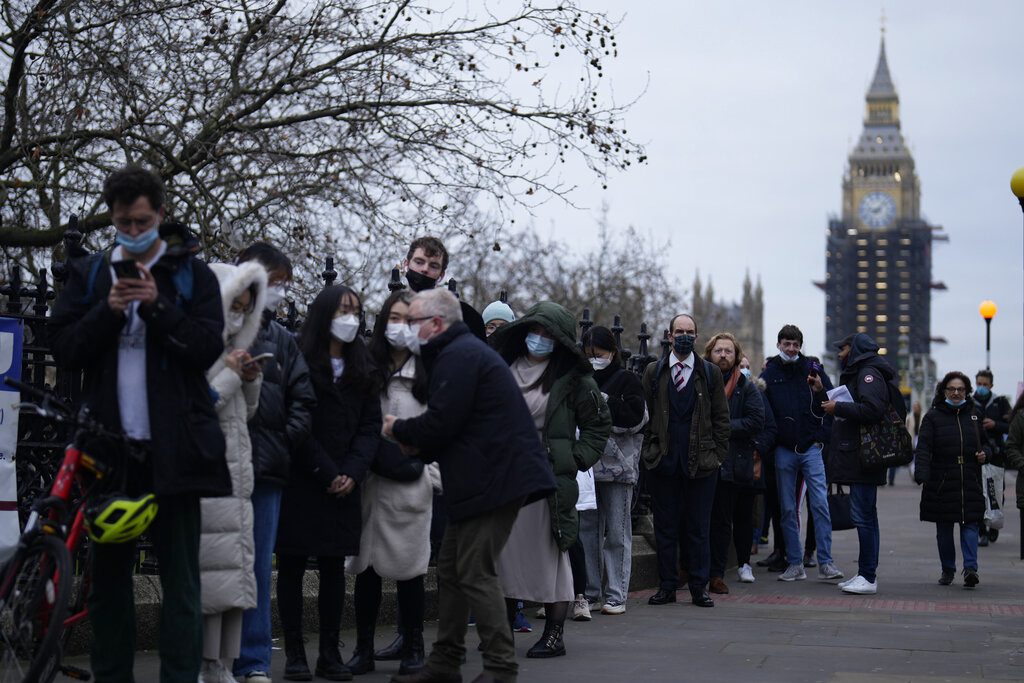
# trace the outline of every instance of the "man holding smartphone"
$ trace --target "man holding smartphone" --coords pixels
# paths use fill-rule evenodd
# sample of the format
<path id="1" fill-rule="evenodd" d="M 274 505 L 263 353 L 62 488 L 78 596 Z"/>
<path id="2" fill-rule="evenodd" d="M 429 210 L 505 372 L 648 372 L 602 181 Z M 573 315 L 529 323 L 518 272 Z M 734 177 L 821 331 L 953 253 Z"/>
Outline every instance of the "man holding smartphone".
<path id="1" fill-rule="evenodd" d="M 199 571 L 200 497 L 228 495 L 232 489 L 225 459 L 225 445 L 204 371 L 223 353 L 223 315 L 219 284 L 208 266 L 192 256 L 196 242 L 185 226 L 164 221 L 164 190 L 159 177 L 147 170 L 129 165 L 108 176 L 102 191 L 117 235 L 114 249 L 74 260 L 70 266 L 68 280 L 55 302 L 50 324 L 53 355 L 61 366 L 83 369 L 83 398 L 97 419 L 110 428 L 123 430 L 145 455 L 141 462 L 125 457 L 113 460 L 127 496 L 156 493 L 159 510 L 149 532 L 158 558 L 162 593 L 159 644 L 162 682 L 194 683 L 198 679 L 202 649 L 202 620 Z M 133 680 L 135 633 L 132 571 L 135 558 L 135 543 L 93 545 L 92 582 L 88 603 L 94 638 L 90 664 L 97 680 Z"/>

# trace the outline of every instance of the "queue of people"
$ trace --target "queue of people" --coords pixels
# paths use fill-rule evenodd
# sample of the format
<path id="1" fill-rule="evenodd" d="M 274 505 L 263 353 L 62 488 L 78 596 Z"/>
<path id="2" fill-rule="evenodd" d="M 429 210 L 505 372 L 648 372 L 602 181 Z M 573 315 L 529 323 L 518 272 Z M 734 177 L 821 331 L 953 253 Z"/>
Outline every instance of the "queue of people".
<path id="1" fill-rule="evenodd" d="M 475 681 L 515 681 L 518 674 L 512 633 L 521 629 L 523 600 L 543 605 L 544 629 L 526 657 L 566 656 L 565 620 L 624 614 L 630 582 L 633 496 L 641 475 L 651 498 L 660 584 L 649 605 L 673 603 L 681 587 L 698 607 L 713 608 L 715 594 L 727 594 L 726 557 L 735 549 L 740 583 L 754 582 L 750 546 L 775 525 L 772 566 L 784 583 L 805 580 L 808 565 L 846 594 L 877 593 L 880 533 L 876 490 L 887 483 L 886 469 L 864 458 L 864 446 L 897 421 L 913 435 L 914 479 L 922 485 L 921 520 L 935 523 L 942 586 L 953 583 L 957 567 L 953 529 L 959 524 L 963 586 L 979 586 L 978 546 L 998 535 L 994 479 L 982 468 L 1023 465 L 1024 409 L 992 395 L 993 375 L 950 372 L 939 383 L 929 410 L 907 412 L 891 366 L 863 332 L 834 342 L 841 371 L 835 388 L 818 360 L 803 354 L 800 328 L 786 324 L 777 335 L 778 352 L 756 378 L 735 336 L 717 331 L 701 346 L 697 319 L 684 312 L 668 321 L 671 350 L 638 375 L 626 370 L 613 333 L 595 325 L 577 341 L 574 315 L 556 302 L 539 302 L 517 316 L 504 300 L 491 303 L 480 313 L 437 285 L 450 264 L 444 245 L 432 236 L 414 240 L 404 261 L 410 290 L 391 293 L 379 311 L 365 311 L 360 294 L 343 285 L 326 286 L 311 303 L 297 338 L 273 319 L 293 274 L 290 259 L 270 244 L 251 244 L 230 264 L 206 264 L 195 256 L 198 244 L 184 226 L 165 222 L 164 189 L 154 173 L 129 166 L 110 175 L 102 191 L 118 236 L 115 249 L 74 262 L 51 318 L 53 354 L 59 363 L 84 369 L 84 395 L 98 419 L 125 432 L 146 455 L 142 462 L 122 458 L 124 495 L 156 494 L 159 506 L 152 532 L 164 597 L 160 626 L 161 681 L 270 682 L 272 570 L 276 556 L 278 608 L 284 633 L 285 680 L 348 680 L 375 670 L 380 661 L 397 660 L 396 683 L 461 682 L 468 622 L 475 619 L 485 669 Z M 97 681 L 132 681 L 134 617 L 130 575 L 135 544 L 95 545 L 89 607 L 94 633 L 92 669 Z M 857 572 L 849 580 L 832 559 L 828 484 L 850 486 L 850 518 L 860 541 Z M 319 577 L 317 658 L 310 668 L 303 634 L 304 578 L 313 561 Z M 398 602 L 397 635 L 388 648 L 374 649 L 384 579 L 395 581 Z M 439 611 L 438 637 L 428 652 L 424 642 L 425 576 L 432 555 L 437 561 Z M 353 575 L 356 642 L 351 657 L 342 656 L 340 634 L 347 573 Z M 593 499 L 578 512 L 580 472 L 593 480 Z M 807 549 L 801 546 L 800 491 L 808 498 Z M 763 527 L 754 528 L 755 500 L 764 494 Z M 359 322 L 369 312 L 376 316 L 368 341 Z"/>

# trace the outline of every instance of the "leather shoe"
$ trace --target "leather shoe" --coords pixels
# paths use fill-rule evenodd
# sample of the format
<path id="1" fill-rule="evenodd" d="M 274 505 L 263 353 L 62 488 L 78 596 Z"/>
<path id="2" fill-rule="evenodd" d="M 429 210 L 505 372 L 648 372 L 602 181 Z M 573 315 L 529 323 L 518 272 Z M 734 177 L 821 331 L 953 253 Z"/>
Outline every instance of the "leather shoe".
<path id="1" fill-rule="evenodd" d="M 755 565 L 762 567 L 768 567 L 774 563 L 778 563 L 780 561 L 786 561 L 779 550 L 775 550 L 763 559 L 757 561 Z"/>
<path id="2" fill-rule="evenodd" d="M 700 591 L 695 591 L 691 593 L 693 604 L 700 607 L 714 607 L 714 602 L 705 589 Z"/>
<path id="3" fill-rule="evenodd" d="M 424 668 L 414 673 L 408 674 L 397 674 L 392 676 L 391 683 L 462 683 L 462 677 L 460 673 L 456 673 L 452 674 L 432 671 L 428 668 Z"/>
<path id="4" fill-rule="evenodd" d="M 783 556 L 778 562 L 773 562 L 767 566 L 767 571 L 775 573 L 784 572 L 789 566 L 787 561 Z"/>
<path id="5" fill-rule="evenodd" d="M 721 577 L 711 577 L 709 583 L 709 589 L 711 593 L 720 594 L 729 594 L 729 589 L 727 585 Z"/>
<path id="6" fill-rule="evenodd" d="M 649 598 L 648 603 L 650 605 L 662 605 L 676 602 L 676 592 L 673 590 L 669 590 L 659 589 L 654 595 Z"/>

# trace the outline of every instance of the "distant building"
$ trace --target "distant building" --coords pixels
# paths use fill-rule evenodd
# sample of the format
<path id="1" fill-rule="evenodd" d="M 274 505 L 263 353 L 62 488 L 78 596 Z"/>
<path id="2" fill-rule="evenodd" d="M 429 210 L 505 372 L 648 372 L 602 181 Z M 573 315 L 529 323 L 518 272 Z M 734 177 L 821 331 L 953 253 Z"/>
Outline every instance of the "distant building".
<path id="1" fill-rule="evenodd" d="M 826 280 L 817 284 L 826 294 L 825 332 L 827 344 L 854 332 L 865 332 L 874 337 L 891 363 L 900 370 L 904 392 L 929 396 L 935 372 L 930 353 L 932 338 L 930 314 L 932 289 L 946 289 L 942 283 L 932 283 L 932 245 L 947 238 L 938 226 L 929 225 L 920 214 L 921 191 L 914 160 L 901 133 L 899 99 L 889 72 L 883 35 L 876 71 L 866 97 L 866 113 L 863 132 L 850 153 L 842 184 L 842 216 L 829 219 L 826 253 Z M 830 375 L 836 376 L 836 359 L 831 349 L 824 360 Z"/>
<path id="2" fill-rule="evenodd" d="M 695 278 L 693 290 L 692 312 L 699 326 L 700 336 L 705 342 L 718 332 L 729 332 L 736 336 L 750 362 L 755 375 L 759 374 L 764 362 L 763 301 L 763 290 L 759 277 L 756 286 L 752 285 L 749 272 L 744 279 L 741 303 L 715 302 L 714 297 L 714 290 L 709 278 L 706 287 L 702 285 L 699 273 Z M 703 351 L 703 347 L 698 344 L 699 350 Z"/>

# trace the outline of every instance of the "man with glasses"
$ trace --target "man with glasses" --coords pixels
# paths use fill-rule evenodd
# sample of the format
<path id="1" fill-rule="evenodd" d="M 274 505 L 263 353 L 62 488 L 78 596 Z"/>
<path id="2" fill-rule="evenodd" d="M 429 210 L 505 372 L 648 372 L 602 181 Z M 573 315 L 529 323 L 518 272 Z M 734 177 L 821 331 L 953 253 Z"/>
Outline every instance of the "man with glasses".
<path id="1" fill-rule="evenodd" d="M 474 614 L 483 649 L 484 673 L 478 680 L 516 681 L 517 672 L 514 645 L 496 569 L 497 557 L 505 545 L 521 505 L 543 498 L 556 489 L 551 467 L 529 411 L 508 365 L 484 342 L 475 338 L 463 321 L 459 301 L 445 289 L 430 289 L 420 292 L 411 302 L 408 322 L 417 340 L 412 350 L 421 355 L 429 376 L 427 411 L 414 418 L 397 419 L 392 414 L 384 417 L 383 435 L 398 442 L 404 451 L 439 463 L 448 521 L 438 558 L 439 621 L 437 639 L 424 669 L 414 674 L 393 676 L 395 683 L 456 683 L 462 680 L 460 669 L 465 653 L 465 637 L 470 613 Z"/>
<path id="2" fill-rule="evenodd" d="M 886 470 L 882 468 L 873 471 L 862 469 L 858 455 L 864 426 L 880 423 L 893 407 L 905 420 L 906 412 L 902 397 L 895 383 L 896 373 L 886 360 L 878 354 L 879 346 L 868 334 L 856 333 L 836 342 L 837 354 L 841 369 L 840 384 L 846 386 L 853 400 L 840 402 L 827 398 L 820 376 L 812 379 L 811 387 L 824 412 L 834 417 L 829 451 L 828 482 L 849 485 L 852 520 L 858 532 L 859 547 L 858 574 L 853 578 L 838 584 L 843 592 L 851 594 L 875 594 L 877 590 L 876 572 L 879 559 L 880 534 L 876 503 L 878 486 L 886 484 Z"/>
<path id="3" fill-rule="evenodd" d="M 146 453 L 143 463 L 127 458 L 117 462 L 125 477 L 125 493 L 130 496 L 154 492 L 160 509 L 149 531 L 159 563 L 162 596 L 159 642 L 162 682 L 195 683 L 201 666 L 202 620 L 199 565 L 200 497 L 231 495 L 232 487 L 225 459 L 225 445 L 205 372 L 223 353 L 223 314 L 219 284 L 208 266 L 192 256 L 198 244 L 184 225 L 164 222 L 164 190 L 161 180 L 148 170 L 130 165 L 111 174 L 105 181 L 102 194 L 117 233 L 114 249 L 78 259 L 71 264 L 68 280 L 55 303 L 50 322 L 52 353 L 61 366 L 83 369 L 83 397 L 97 419 L 109 427 L 123 430 Z M 94 637 L 91 658 L 92 671 L 99 681 L 133 681 L 135 618 L 132 574 L 136 544 L 95 544 L 92 549 L 92 583 L 88 605 Z"/>

